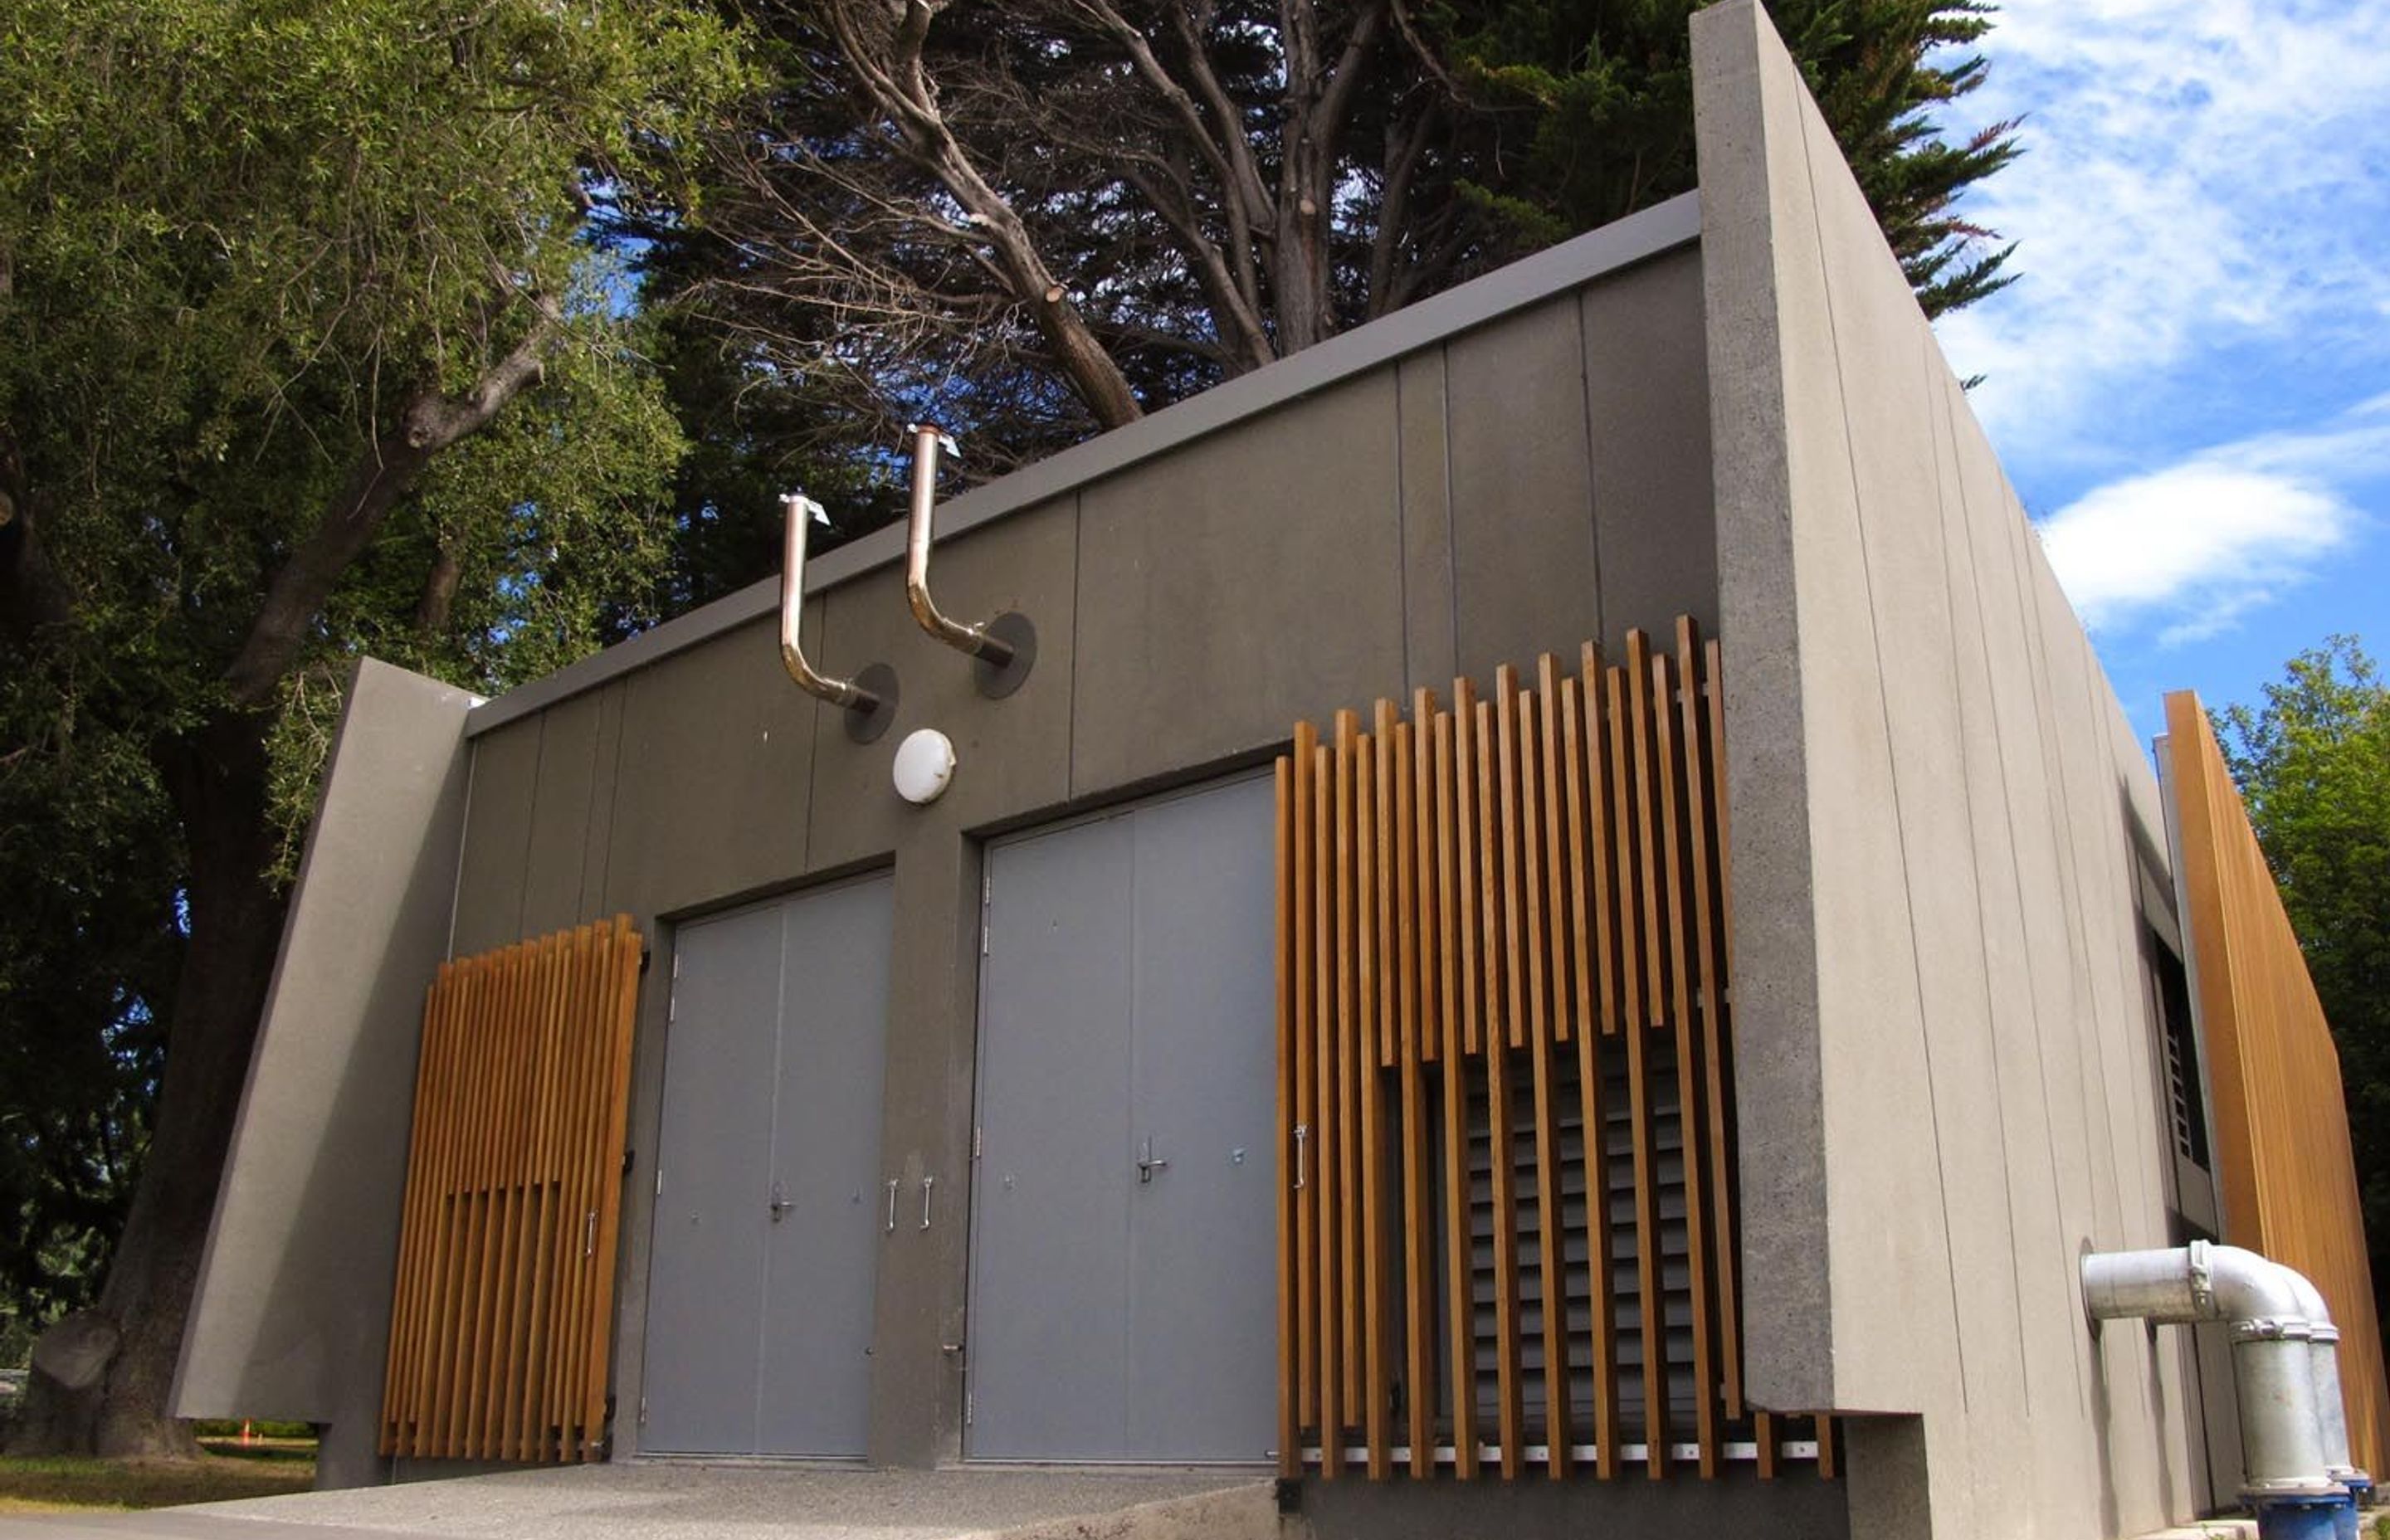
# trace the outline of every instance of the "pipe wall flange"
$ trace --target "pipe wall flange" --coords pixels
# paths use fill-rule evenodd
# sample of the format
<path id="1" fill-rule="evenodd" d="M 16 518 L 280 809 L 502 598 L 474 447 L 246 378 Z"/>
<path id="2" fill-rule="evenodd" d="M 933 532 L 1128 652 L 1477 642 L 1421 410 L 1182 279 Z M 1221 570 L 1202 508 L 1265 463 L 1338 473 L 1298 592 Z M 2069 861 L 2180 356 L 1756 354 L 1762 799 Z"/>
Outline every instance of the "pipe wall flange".
<path id="1" fill-rule="evenodd" d="M 874 703 L 867 708 L 846 710 L 842 713 L 844 732 L 851 741 L 859 745 L 874 742 L 885 734 L 895 720 L 899 699 L 899 681 L 894 670 L 886 663 L 875 662 L 866 666 L 854 676 L 854 683 L 871 697 Z"/>
<path id="2" fill-rule="evenodd" d="M 976 683 L 980 694 L 989 699 L 1001 699 L 1016 692 L 1026 680 L 1034 664 L 1037 653 L 1036 630 L 1027 615 L 1009 610 L 995 617 L 979 629 L 1009 648 L 1010 653 L 1000 663 L 984 657 L 976 660 Z"/>

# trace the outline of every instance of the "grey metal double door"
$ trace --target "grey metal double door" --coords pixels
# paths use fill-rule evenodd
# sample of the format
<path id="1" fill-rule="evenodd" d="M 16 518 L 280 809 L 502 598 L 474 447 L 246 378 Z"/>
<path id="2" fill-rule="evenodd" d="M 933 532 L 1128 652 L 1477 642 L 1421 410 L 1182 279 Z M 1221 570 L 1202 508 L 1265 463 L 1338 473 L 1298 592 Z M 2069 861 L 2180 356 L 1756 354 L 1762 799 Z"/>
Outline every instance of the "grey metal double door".
<path id="1" fill-rule="evenodd" d="M 651 1452 L 861 1457 L 867 1443 L 875 1274 L 881 1230 L 880 1138 L 892 913 L 890 880 L 881 875 L 683 926 L 676 939 L 647 1321 L 641 1447 Z"/>
<path id="2" fill-rule="evenodd" d="M 1270 781 L 1246 778 L 990 848 L 982 989 L 965 1451 L 972 1459 L 1258 1463 L 1275 1440 L 1274 806 Z"/>

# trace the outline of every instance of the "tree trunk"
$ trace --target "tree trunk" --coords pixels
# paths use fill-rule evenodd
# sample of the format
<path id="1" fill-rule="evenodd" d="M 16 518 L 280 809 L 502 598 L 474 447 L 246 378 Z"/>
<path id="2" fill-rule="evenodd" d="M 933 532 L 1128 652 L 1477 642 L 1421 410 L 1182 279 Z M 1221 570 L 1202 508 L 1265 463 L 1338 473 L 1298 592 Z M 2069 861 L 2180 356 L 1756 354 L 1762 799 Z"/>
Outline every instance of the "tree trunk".
<path id="1" fill-rule="evenodd" d="M 243 714 L 215 717 L 189 735 L 155 744 L 151 755 L 180 815 L 189 853 L 189 936 L 173 998 L 158 1112 L 135 1198 L 95 1314 L 120 1338 L 96 1383 L 79 1392 L 36 1371 L 9 1452 L 116 1456 L 195 1454 L 189 1427 L 170 1418 L 169 1400 L 226 1153 L 280 937 L 286 902 L 267 879 L 276 841 L 266 803 L 265 718 Z"/>

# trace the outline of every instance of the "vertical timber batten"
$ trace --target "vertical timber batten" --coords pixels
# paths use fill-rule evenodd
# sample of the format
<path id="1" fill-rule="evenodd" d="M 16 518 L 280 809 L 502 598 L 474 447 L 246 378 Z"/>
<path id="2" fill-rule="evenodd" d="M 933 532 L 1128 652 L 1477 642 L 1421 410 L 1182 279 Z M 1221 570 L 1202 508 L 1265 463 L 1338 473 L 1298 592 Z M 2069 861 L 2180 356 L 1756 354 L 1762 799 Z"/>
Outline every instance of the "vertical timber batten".
<path id="1" fill-rule="evenodd" d="M 2275 882 L 2204 711 L 2193 691 L 2166 696 L 2168 788 L 2173 802 L 2186 935 L 2194 964 L 2198 1025 L 2207 1057 L 2214 1112 L 2214 1157 L 2224 1191 L 2223 1238 L 2281 1262 L 2306 1276 L 2323 1294 L 2342 1335 L 2339 1359 L 2352 1459 L 2370 1471 L 2390 1467 L 2390 1397 L 2350 1143 L 2338 1053 Z"/>
<path id="2" fill-rule="evenodd" d="M 1619 664 L 1587 643 L 1574 669 L 1544 656 L 1528 689 L 1506 664 L 1484 694 L 1458 678 L 1446 706 L 1423 688 L 1410 701 L 1334 712 L 1328 736 L 1303 723 L 1279 769 L 1280 1209 L 1281 1469 L 1476 1478 L 1487 1461 L 1505 1478 L 1717 1473 L 1728 1461 L 1750 1461 L 1764 1478 L 1800 1461 L 1831 1477 L 1837 1462 L 1830 1417 L 1747 1406 L 1741 1392 L 1730 1072 L 1733 1046 L 1720 647 L 1683 619 L 1664 649 L 1631 632 Z"/>
<path id="3" fill-rule="evenodd" d="M 553 1463 L 601 1457 L 631 1046 L 643 941 L 624 916 L 443 965 L 427 995 L 379 1444 L 383 1456 Z"/>

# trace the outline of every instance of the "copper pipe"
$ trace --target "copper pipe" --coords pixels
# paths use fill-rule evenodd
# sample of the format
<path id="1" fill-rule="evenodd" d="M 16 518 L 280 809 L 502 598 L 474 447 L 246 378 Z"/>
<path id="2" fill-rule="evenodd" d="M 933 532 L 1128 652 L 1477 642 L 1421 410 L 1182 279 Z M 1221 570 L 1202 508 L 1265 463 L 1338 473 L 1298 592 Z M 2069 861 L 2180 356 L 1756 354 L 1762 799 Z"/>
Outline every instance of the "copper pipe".
<path id="1" fill-rule="evenodd" d="M 952 438 L 932 425 L 914 425 L 913 479 L 906 545 L 906 592 L 909 607 L 918 623 L 933 637 L 999 670 L 1012 662 L 1016 651 L 1010 644 L 990 633 L 988 626 L 965 624 L 941 613 L 928 588 L 928 576 L 938 460 L 941 450 L 958 458 L 958 451 Z"/>
<path id="2" fill-rule="evenodd" d="M 784 510 L 784 558 L 780 594 L 780 654 L 787 672 L 803 689 L 821 699 L 857 713 L 867 714 L 880 709 L 880 697 L 854 681 L 829 678 L 817 672 L 803 656 L 800 628 L 809 522 L 817 520 L 827 525 L 829 517 L 820 505 L 796 492 L 780 496 Z"/>

